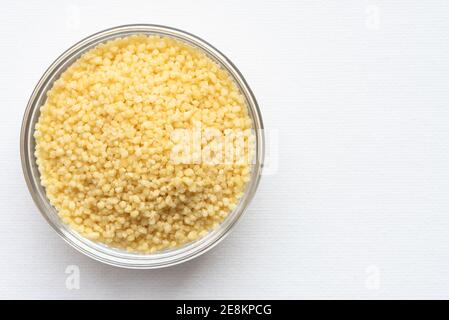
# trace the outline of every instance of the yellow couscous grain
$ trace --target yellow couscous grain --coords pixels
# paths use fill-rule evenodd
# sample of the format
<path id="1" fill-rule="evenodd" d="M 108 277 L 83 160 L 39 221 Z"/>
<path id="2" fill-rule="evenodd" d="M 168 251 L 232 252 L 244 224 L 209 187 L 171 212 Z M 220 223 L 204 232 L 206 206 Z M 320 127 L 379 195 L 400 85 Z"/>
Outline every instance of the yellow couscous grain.
<path id="1" fill-rule="evenodd" d="M 166 37 L 140 35 L 117 39 L 101 44 L 85 53 L 64 72 L 49 91 L 36 126 L 34 135 L 36 142 L 35 155 L 47 197 L 65 223 L 87 238 L 111 246 L 135 252 L 151 253 L 196 240 L 220 224 L 237 204 L 244 191 L 251 169 L 249 161 L 226 161 L 222 158 L 211 162 L 205 161 L 205 153 L 210 158 L 224 147 L 218 143 L 218 149 L 210 147 L 210 140 L 217 134 L 223 134 L 229 129 L 240 132 L 251 129 L 252 125 L 243 96 L 229 74 L 200 50 L 174 39 Z M 192 154 L 188 161 L 174 161 L 173 152 L 177 140 L 174 134 L 179 129 L 200 132 L 199 147 L 192 143 Z M 244 154 L 249 159 L 250 147 L 244 147 Z M 213 133 L 204 134 L 206 128 Z"/>

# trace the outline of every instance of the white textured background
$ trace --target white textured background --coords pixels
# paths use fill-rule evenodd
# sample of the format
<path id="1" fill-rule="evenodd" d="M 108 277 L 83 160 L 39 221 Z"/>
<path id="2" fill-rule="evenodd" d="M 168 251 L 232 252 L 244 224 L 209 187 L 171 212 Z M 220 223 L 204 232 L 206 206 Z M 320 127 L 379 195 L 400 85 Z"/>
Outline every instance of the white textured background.
<path id="1" fill-rule="evenodd" d="M 21 1 L 3 0 L 0 5 L 0 227 L 0 298 L 403 298 L 449 298 L 449 1 L 317 1 L 173 1 Z M 28 98 L 42 73 L 60 53 L 85 36 L 106 28 L 127 23 L 156 23 L 180 28 L 204 38 L 225 53 L 242 71 L 258 99 L 266 126 L 279 131 L 278 159 L 278 172 L 263 177 L 258 193 L 247 213 L 230 236 L 212 251 L 193 261 L 167 269 L 143 271 L 124 270 L 100 264 L 82 255 L 64 243 L 47 224 L 33 204 L 22 177 L 19 155 L 19 128 Z M 69 290 L 65 284 L 72 265 L 80 267 L 80 288 Z"/>

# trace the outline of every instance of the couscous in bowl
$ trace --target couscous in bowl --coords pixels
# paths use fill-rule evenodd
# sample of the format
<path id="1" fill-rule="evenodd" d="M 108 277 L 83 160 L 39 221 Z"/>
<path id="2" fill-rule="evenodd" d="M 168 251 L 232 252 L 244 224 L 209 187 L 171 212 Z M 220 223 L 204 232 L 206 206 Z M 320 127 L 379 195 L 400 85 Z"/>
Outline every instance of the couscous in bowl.
<path id="1" fill-rule="evenodd" d="M 209 249 L 225 236 L 244 211 L 257 188 L 263 161 L 263 138 L 261 117 L 255 100 L 248 86 L 239 72 L 222 54 L 201 39 L 184 32 L 166 27 L 147 25 L 132 25 L 114 28 L 92 35 L 71 48 L 55 61 L 39 82 L 29 102 L 24 118 L 21 140 L 21 149 L 22 161 L 25 177 L 32 196 L 43 215 L 60 235 L 75 248 L 91 257 L 103 262 L 119 266 L 133 268 L 153 268 L 172 265 L 195 257 Z M 201 235 L 194 230 L 184 236 L 190 241 L 182 241 L 177 245 L 170 246 L 170 241 L 165 240 L 166 247 L 161 246 L 152 248 L 138 247 L 149 250 L 136 250 L 141 252 L 130 252 L 126 248 L 115 245 L 110 245 L 96 241 L 97 232 L 89 230 L 91 234 L 87 236 L 72 226 L 61 218 L 61 207 L 56 211 L 54 198 L 49 201 L 49 189 L 53 188 L 51 182 L 43 187 L 41 181 L 52 180 L 46 176 L 42 176 L 42 163 L 40 171 L 35 154 L 36 146 L 35 132 L 39 130 L 39 120 L 42 114 L 41 107 L 45 105 L 49 93 L 63 74 L 87 52 L 100 45 L 104 45 L 119 38 L 138 37 L 142 36 L 157 37 L 179 41 L 200 50 L 224 69 L 230 76 L 238 87 L 248 109 L 247 113 L 251 121 L 255 142 L 255 147 L 247 183 L 242 191 L 242 195 L 215 229 Z M 131 194 L 129 203 L 137 202 L 135 207 L 128 207 L 128 198 L 118 199 L 117 208 L 121 206 L 133 219 L 144 213 L 146 209 L 139 212 L 139 200 Z M 185 180 L 188 185 L 191 171 L 188 167 L 184 169 Z M 100 200 L 90 199 L 100 209 L 107 205 Z M 125 156 L 129 153 L 134 154 L 135 150 L 127 150 L 122 148 L 117 151 Z M 61 201 L 68 210 L 76 205 L 67 200 Z M 109 190 L 113 187 L 106 182 L 101 187 L 103 191 L 114 192 Z M 167 197 L 167 207 L 171 206 L 172 198 Z M 156 243 L 161 243 L 164 239 L 155 239 Z M 119 192 L 122 186 L 115 186 Z M 37 137 L 37 145 L 39 148 L 39 137 Z M 134 240 L 132 235 L 126 239 Z M 137 151 L 138 156 L 142 151 Z"/>

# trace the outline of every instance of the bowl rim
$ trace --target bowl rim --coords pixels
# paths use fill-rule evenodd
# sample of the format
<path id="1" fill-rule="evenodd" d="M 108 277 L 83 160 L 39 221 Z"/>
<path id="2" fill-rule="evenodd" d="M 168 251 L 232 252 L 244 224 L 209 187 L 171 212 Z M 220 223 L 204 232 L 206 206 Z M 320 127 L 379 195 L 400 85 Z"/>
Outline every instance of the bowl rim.
<path id="1" fill-rule="evenodd" d="M 80 252 L 93 259 L 109 265 L 132 269 L 151 269 L 172 266 L 196 258 L 214 247 L 225 238 L 246 210 L 254 195 L 259 184 L 263 167 L 265 142 L 263 121 L 258 104 L 252 91 L 240 71 L 224 54 L 204 40 L 188 32 L 178 29 L 161 25 L 151 24 L 128 24 L 110 28 L 91 34 L 73 45 L 65 51 L 51 64 L 40 78 L 29 99 L 23 117 L 20 136 L 20 154 L 23 174 L 29 191 L 41 214 L 63 240 Z M 212 231 L 206 236 L 178 248 L 171 249 L 166 253 L 145 254 L 128 253 L 90 241 L 75 232 L 69 227 L 64 227 L 58 215 L 53 215 L 48 212 L 51 206 L 36 174 L 36 166 L 34 157 L 33 136 L 35 122 L 32 121 L 41 104 L 39 103 L 56 78 L 83 53 L 97 45 L 109 40 L 133 34 L 151 34 L 172 37 L 195 46 L 206 53 L 228 72 L 236 82 L 245 97 L 255 129 L 256 143 L 255 163 L 253 165 L 251 177 L 244 194 L 237 208 L 232 211 L 218 229 Z M 223 229 L 222 226 L 226 220 L 230 220 Z"/>

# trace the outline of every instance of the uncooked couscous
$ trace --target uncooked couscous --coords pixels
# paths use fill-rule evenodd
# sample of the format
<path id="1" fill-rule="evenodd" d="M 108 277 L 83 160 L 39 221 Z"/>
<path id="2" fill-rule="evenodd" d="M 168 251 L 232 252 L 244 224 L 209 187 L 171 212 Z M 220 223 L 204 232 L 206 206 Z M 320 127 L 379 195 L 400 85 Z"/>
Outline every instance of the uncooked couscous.
<path id="1" fill-rule="evenodd" d="M 201 151 L 208 148 L 212 136 L 204 135 L 205 129 L 226 136 L 228 132 L 248 132 L 252 127 L 244 97 L 230 75 L 213 60 L 197 48 L 170 37 L 136 35 L 108 41 L 86 52 L 65 71 L 48 92 L 46 102 L 41 107 L 34 134 L 36 143 L 35 154 L 41 178 L 47 197 L 65 223 L 82 235 L 94 241 L 133 252 L 150 253 L 179 246 L 202 237 L 222 222 L 238 203 L 250 178 L 251 169 L 249 144 L 243 148 L 243 161 L 205 161 Z M 195 148 L 195 134 L 189 135 L 187 146 L 192 146 L 193 156 L 187 159 L 174 157 L 178 139 L 175 133 L 180 131 L 200 132 L 199 148 Z M 212 155 L 224 147 L 221 139 L 218 147 L 208 154 Z"/>

